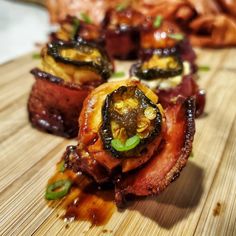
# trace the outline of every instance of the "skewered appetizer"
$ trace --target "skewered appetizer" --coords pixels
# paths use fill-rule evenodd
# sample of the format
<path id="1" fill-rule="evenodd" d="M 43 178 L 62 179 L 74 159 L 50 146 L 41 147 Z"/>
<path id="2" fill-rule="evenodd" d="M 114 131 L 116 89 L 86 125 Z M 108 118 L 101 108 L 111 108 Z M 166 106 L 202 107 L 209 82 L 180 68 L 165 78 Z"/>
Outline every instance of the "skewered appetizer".
<path id="1" fill-rule="evenodd" d="M 78 131 L 78 118 L 84 100 L 91 90 L 103 83 L 110 77 L 113 69 L 113 65 L 103 50 L 93 44 L 83 41 L 78 42 L 72 41 L 67 42 L 61 41 L 54 41 L 43 48 L 41 53 L 42 59 L 41 66 L 32 70 L 31 72 L 35 77 L 36 80 L 31 92 L 28 103 L 29 119 L 33 126 L 44 131 L 69 138 L 77 136 Z"/>
<path id="2" fill-rule="evenodd" d="M 159 193 L 165 189 L 173 180 L 177 178 L 181 170 L 185 165 L 191 152 L 193 138 L 195 131 L 194 113 L 195 113 L 194 99 L 191 98 L 178 100 L 175 105 L 169 107 L 164 110 L 158 100 L 157 95 L 148 88 L 136 80 L 125 80 L 117 82 L 106 83 L 93 90 L 84 102 L 82 110 L 80 114 L 79 121 L 80 127 L 78 137 L 78 146 L 69 146 L 64 155 L 64 167 L 76 173 L 81 171 L 94 179 L 98 184 L 111 183 L 115 184 L 115 200 L 118 206 L 122 206 L 125 201 L 127 196 L 131 195 L 140 196 L 146 196 Z"/>

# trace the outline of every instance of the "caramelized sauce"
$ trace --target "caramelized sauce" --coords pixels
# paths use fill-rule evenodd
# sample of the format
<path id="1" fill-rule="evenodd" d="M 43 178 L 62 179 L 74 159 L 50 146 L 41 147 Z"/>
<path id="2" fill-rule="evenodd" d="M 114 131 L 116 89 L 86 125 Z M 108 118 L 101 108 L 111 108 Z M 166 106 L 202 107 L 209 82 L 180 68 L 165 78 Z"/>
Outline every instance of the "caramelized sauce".
<path id="1" fill-rule="evenodd" d="M 93 225 L 103 225 L 107 223 L 116 209 L 116 205 L 113 201 L 114 197 L 114 191 L 111 186 L 101 187 L 94 183 L 88 178 L 80 173 L 76 174 L 70 170 L 66 170 L 63 172 L 59 172 L 59 168 L 60 164 L 57 164 L 57 171 L 54 176 L 53 175 L 47 183 L 50 184 L 58 180 L 63 179 L 68 179 L 73 182 L 73 186 L 70 191 L 63 199 L 61 206 L 65 209 L 65 213 L 62 218 L 67 222 L 70 222 L 76 220 L 89 221 Z"/>
<path id="2" fill-rule="evenodd" d="M 221 212 L 222 208 L 221 210 L 222 206 L 223 205 L 219 202 L 218 201 L 213 211 L 213 216 L 219 216 Z"/>

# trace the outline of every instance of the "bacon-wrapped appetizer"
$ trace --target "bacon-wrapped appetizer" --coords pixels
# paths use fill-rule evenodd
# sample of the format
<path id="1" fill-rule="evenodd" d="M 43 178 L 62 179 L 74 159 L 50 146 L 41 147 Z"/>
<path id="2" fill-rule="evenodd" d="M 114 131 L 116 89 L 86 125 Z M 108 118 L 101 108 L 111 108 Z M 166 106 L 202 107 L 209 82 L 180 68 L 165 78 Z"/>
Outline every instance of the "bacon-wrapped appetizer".
<path id="1" fill-rule="evenodd" d="M 157 93 L 160 101 L 164 107 L 166 107 L 176 101 L 176 100 L 179 95 L 184 97 L 195 96 L 196 98 L 196 115 L 198 116 L 202 114 L 205 104 L 205 92 L 199 89 L 194 77 L 195 77 L 196 67 L 195 62 L 196 56 L 191 46 L 188 41 L 177 26 L 173 23 L 166 20 L 163 20 L 161 16 L 157 16 L 155 20 L 151 19 L 147 19 L 143 24 L 141 32 L 140 55 L 140 61 L 132 66 L 131 71 L 131 75 L 139 78 L 140 79 Z"/>
<path id="2" fill-rule="evenodd" d="M 158 96 L 160 101 L 164 108 L 176 102 L 179 96 L 186 98 L 190 96 L 195 96 L 196 100 L 196 116 L 198 117 L 203 113 L 205 104 L 205 94 L 204 90 L 200 90 L 194 78 L 193 69 L 188 61 L 183 61 L 179 55 L 175 53 L 169 54 L 163 51 L 162 53 L 157 54 L 155 53 L 145 60 L 139 62 L 135 64 L 131 67 L 131 75 L 139 78 L 147 85 L 156 92 Z"/>
<path id="3" fill-rule="evenodd" d="M 78 146 L 69 146 L 64 155 L 64 163 L 65 168 L 72 170 L 76 173 L 80 171 L 92 177 L 96 182 L 101 184 L 108 182 L 114 183 L 115 187 L 115 200 L 119 207 L 124 202 L 127 195 L 146 196 L 159 193 L 167 187 L 179 174 L 181 170 L 185 165 L 191 152 L 193 138 L 195 130 L 194 116 L 195 110 L 194 99 L 178 100 L 175 105 L 171 106 L 164 110 L 158 100 L 157 95 L 148 88 L 136 80 L 123 80 L 123 81 L 108 83 L 102 85 L 95 89 L 85 100 L 82 111 L 79 118 L 80 128 L 78 138 Z"/>
<path id="4" fill-rule="evenodd" d="M 159 15 L 155 18 L 146 18 L 140 30 L 140 52 L 139 58 L 143 60 L 149 59 L 151 55 L 156 54 L 172 54 L 178 52 L 182 60 L 188 61 L 191 65 L 192 68 L 195 72 L 196 68 L 195 65 L 196 55 L 191 46 L 188 40 L 177 25 L 174 23 L 164 19 Z"/>
<path id="5" fill-rule="evenodd" d="M 28 103 L 29 118 L 33 126 L 48 132 L 70 138 L 76 136 L 78 132 L 78 117 L 81 110 L 84 99 L 90 92 L 93 89 L 108 79 L 112 73 L 113 67 L 105 52 L 98 47 L 83 41 L 79 42 L 71 41 L 67 42 L 59 41 L 54 41 L 41 50 L 42 62 L 40 67 L 32 70 L 31 72 L 35 77 L 36 81 L 31 92 Z"/>
<path id="6" fill-rule="evenodd" d="M 51 33 L 51 39 L 53 40 L 57 40 L 70 41 L 72 40 L 77 41 L 86 40 L 84 41 L 95 43 L 102 46 L 104 45 L 104 34 L 101 25 L 94 25 L 91 20 L 91 19 L 84 16 L 85 20 L 82 20 L 75 17 L 67 16 L 66 19 L 60 22 L 60 26 L 59 30 L 55 31 L 56 32 Z"/>
<path id="7" fill-rule="evenodd" d="M 123 59 L 121 60 L 130 59 L 136 59 L 138 55 L 138 52 L 140 40 L 140 27 L 144 20 L 145 16 L 138 12 L 130 8 L 120 10 L 114 9 L 110 9 L 107 13 L 104 20 L 105 39 L 106 49 L 110 55 L 118 59 Z"/>

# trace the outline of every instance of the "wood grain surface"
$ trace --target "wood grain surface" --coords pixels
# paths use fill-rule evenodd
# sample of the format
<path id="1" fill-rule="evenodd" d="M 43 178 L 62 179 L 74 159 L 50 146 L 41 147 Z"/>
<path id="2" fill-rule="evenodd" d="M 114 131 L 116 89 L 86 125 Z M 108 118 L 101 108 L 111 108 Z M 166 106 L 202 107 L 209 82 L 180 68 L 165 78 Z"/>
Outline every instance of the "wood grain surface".
<path id="1" fill-rule="evenodd" d="M 45 187 L 48 179 L 53 173 L 55 169 L 55 165 L 60 158 L 67 145 L 76 143 L 76 140 L 68 140 L 48 134 L 43 133 L 31 127 L 28 121 L 26 106 L 29 93 L 34 80 L 28 71 L 40 62 L 32 59 L 32 55 L 28 55 L 4 64 L 0 68 L 0 155 L 0 235 L 129 235 L 236 235 L 236 126 L 236 49 L 225 49 L 223 50 L 198 50 L 198 64 L 211 66 L 209 72 L 200 72 L 199 85 L 207 91 L 207 103 L 205 115 L 196 121 L 197 130 L 193 146 L 194 157 L 189 159 L 188 163 L 178 179 L 173 183 L 161 195 L 134 202 L 129 208 L 121 212 L 116 211 L 106 225 L 92 228 L 90 222 L 64 222 L 60 217 L 63 213 L 59 203 L 48 205 L 44 198 Z M 120 68 L 125 66 L 121 63 Z"/>

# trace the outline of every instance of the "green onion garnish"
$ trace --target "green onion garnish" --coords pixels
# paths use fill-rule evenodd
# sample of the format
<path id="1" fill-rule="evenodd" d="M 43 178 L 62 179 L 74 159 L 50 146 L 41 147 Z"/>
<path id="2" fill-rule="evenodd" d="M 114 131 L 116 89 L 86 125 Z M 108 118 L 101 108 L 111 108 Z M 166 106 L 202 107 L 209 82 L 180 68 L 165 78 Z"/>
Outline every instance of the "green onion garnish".
<path id="1" fill-rule="evenodd" d="M 74 17 L 73 20 L 73 26 L 72 24 L 73 29 L 71 33 L 71 37 L 73 40 L 76 35 L 78 28 L 80 24 L 80 20 L 78 18 Z"/>
<path id="2" fill-rule="evenodd" d="M 67 179 L 63 180 L 59 180 L 47 186 L 45 197 L 48 200 L 54 200 L 59 199 L 65 196 L 69 191 L 72 184 L 73 183 L 69 180 L 65 180 Z"/>
<path id="3" fill-rule="evenodd" d="M 159 28 L 161 26 L 163 18 L 161 15 L 157 15 L 159 16 L 156 16 L 155 21 L 154 19 L 153 25 L 155 28 Z"/>
<path id="4" fill-rule="evenodd" d="M 125 76 L 125 72 L 121 71 L 118 71 L 114 73 L 113 72 L 112 77 L 118 78 L 121 77 L 123 77 Z"/>
<path id="5" fill-rule="evenodd" d="M 198 70 L 201 71 L 209 71 L 210 69 L 210 67 L 205 65 L 205 67 L 203 64 L 202 66 L 198 66 Z"/>
<path id="6" fill-rule="evenodd" d="M 40 57 L 40 53 L 34 53 L 32 56 L 33 59 L 40 59 L 41 55 Z"/>
<path id="7" fill-rule="evenodd" d="M 59 172 L 64 172 L 65 170 L 65 162 L 63 159 L 59 164 L 58 162 L 58 166 Z"/>
<path id="8" fill-rule="evenodd" d="M 117 151 L 123 152 L 124 151 L 128 151 L 134 148 L 140 143 L 140 139 L 138 135 L 136 135 L 126 140 L 125 144 L 124 144 L 118 139 L 113 139 L 111 142 L 111 146 Z"/>
<path id="9" fill-rule="evenodd" d="M 125 145 L 118 139 L 114 139 L 111 141 L 111 145 L 115 150 L 120 151 L 124 151 L 125 147 Z"/>
<path id="10" fill-rule="evenodd" d="M 85 23 L 90 24 L 92 23 L 92 19 L 85 13 L 81 13 L 80 15 L 82 19 Z"/>
<path id="11" fill-rule="evenodd" d="M 179 33 L 174 33 L 176 34 L 167 34 L 168 37 L 174 39 L 179 40 L 179 41 L 183 40 L 185 36 L 183 34 Z"/>
<path id="12" fill-rule="evenodd" d="M 124 10 L 126 7 L 126 5 L 121 3 L 122 4 L 118 4 L 116 7 L 116 11 L 119 11 L 117 12 Z"/>

